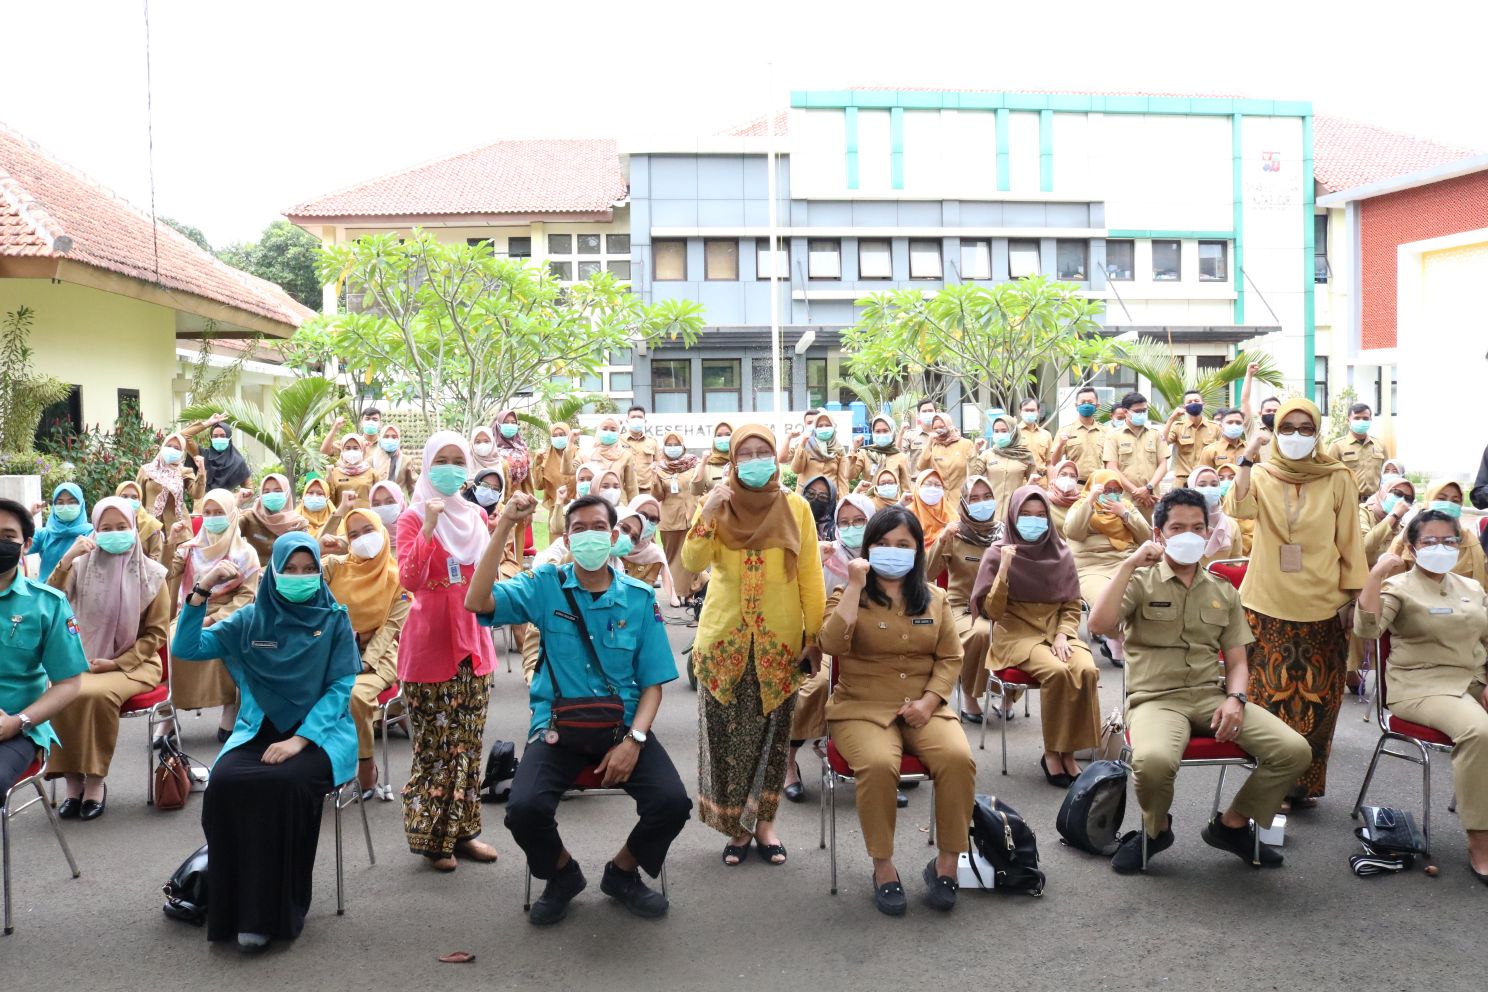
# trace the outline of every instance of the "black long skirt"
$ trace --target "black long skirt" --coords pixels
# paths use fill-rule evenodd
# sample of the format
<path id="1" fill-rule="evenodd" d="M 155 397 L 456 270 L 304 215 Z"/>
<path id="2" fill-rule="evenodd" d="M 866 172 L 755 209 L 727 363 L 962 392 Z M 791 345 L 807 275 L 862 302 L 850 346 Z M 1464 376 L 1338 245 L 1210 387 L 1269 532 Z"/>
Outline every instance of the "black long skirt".
<path id="1" fill-rule="evenodd" d="M 301 933 L 311 900 L 312 879 L 325 796 L 334 786 L 329 756 L 313 742 L 284 764 L 263 764 L 260 758 L 269 746 L 292 735 L 293 731 L 281 732 L 266 719 L 255 738 L 220 757 L 213 768 L 204 798 L 202 824 L 209 848 L 207 936 L 210 941 L 234 940 L 240 931 L 291 940 Z"/>

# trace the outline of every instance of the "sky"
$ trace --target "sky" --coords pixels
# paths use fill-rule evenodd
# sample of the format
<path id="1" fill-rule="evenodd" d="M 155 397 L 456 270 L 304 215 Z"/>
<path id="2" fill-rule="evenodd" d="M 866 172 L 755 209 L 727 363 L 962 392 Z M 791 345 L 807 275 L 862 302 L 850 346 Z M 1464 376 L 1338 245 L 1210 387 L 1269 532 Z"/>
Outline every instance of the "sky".
<path id="1" fill-rule="evenodd" d="M 977 2 L 899 3 L 754 0 L 744 4 L 664 0 L 546 3 L 357 0 L 148 0 L 151 86 L 146 84 L 145 0 L 72 0 L 66 3 L 9 2 L 2 14 L 13 66 L 28 82 L 0 87 L 0 121 L 146 211 L 151 200 L 149 106 L 152 110 L 155 211 L 201 228 L 214 246 L 252 239 L 288 207 L 346 185 L 503 138 L 712 133 L 787 103 L 790 90 L 864 85 L 1023 90 L 1131 90 L 1312 100 L 1315 112 L 1348 117 L 1470 148 L 1488 150 L 1481 47 L 1488 9 L 1480 0 L 1433 2 L 1407 8 L 1364 0 L 1252 0 L 1244 4 L 1144 2 Z"/>

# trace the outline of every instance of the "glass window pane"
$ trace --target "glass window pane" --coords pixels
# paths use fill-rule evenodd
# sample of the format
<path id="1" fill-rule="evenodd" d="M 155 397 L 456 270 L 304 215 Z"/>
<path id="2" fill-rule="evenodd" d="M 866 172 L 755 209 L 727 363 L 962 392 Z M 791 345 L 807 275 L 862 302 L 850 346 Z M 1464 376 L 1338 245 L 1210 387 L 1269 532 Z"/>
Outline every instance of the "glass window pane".
<path id="1" fill-rule="evenodd" d="M 603 385 L 602 378 L 598 375 L 586 375 L 580 379 L 580 389 L 585 391 L 594 392 L 599 392 L 603 390 Z"/>
<path id="2" fill-rule="evenodd" d="M 576 253 L 580 255 L 597 255 L 601 253 L 601 236 L 597 234 L 581 234 L 576 236 L 577 249 Z"/>
<path id="3" fill-rule="evenodd" d="M 1153 273 L 1153 281 L 1179 281 L 1181 277 L 1181 242 L 1176 240 L 1153 240 L 1152 245 Z"/>
<path id="4" fill-rule="evenodd" d="M 577 277 L 581 280 L 586 280 L 601 271 L 601 263 L 598 261 L 581 261 L 577 263 Z"/>
<path id="5" fill-rule="evenodd" d="M 789 254 L 788 246 L 785 239 L 780 239 L 773 255 L 769 249 L 768 239 L 759 238 L 755 240 L 756 252 L 757 277 L 762 280 L 770 279 L 770 266 L 772 258 L 776 269 L 776 278 L 781 279 L 790 279 Z"/>
<path id="6" fill-rule="evenodd" d="M 476 247 L 484 243 L 490 242 L 488 238 L 466 238 L 467 247 Z"/>
<path id="7" fill-rule="evenodd" d="M 840 253 L 841 252 L 840 241 L 832 240 L 813 240 L 808 243 L 808 277 L 814 279 L 841 279 Z"/>
<path id="8" fill-rule="evenodd" d="M 507 240 L 507 255 L 512 258 L 526 258 L 531 257 L 531 245 L 532 239 L 528 237 L 512 237 Z"/>
<path id="9" fill-rule="evenodd" d="M 890 279 L 892 275 L 891 243 L 887 240 L 859 240 L 859 278 L 864 279 Z"/>
<path id="10" fill-rule="evenodd" d="M 740 366 L 738 360 L 703 360 L 702 365 L 702 384 L 704 389 L 737 389 L 739 385 Z"/>
<path id="11" fill-rule="evenodd" d="M 572 281 L 572 263 L 567 261 L 550 261 L 548 263 L 550 270 L 556 278 L 562 281 Z"/>
<path id="12" fill-rule="evenodd" d="M 548 236 L 548 255 L 572 255 L 572 236 L 564 234 L 554 234 Z"/>
<path id="13" fill-rule="evenodd" d="M 654 279 L 658 281 L 681 281 L 687 279 L 686 250 L 686 242 L 678 240 L 671 241 L 660 240 L 653 243 Z"/>
<path id="14" fill-rule="evenodd" d="M 629 280 L 631 277 L 631 264 L 629 260 L 610 260 L 606 263 L 609 272 L 615 276 L 618 280 Z"/>
<path id="15" fill-rule="evenodd" d="M 652 377 L 654 389 L 680 389 L 685 390 L 690 387 L 690 362 L 683 360 L 666 360 L 652 362 Z"/>
<path id="16" fill-rule="evenodd" d="M 1107 278 L 1112 281 L 1130 281 L 1134 279 L 1134 242 L 1130 240 L 1107 240 L 1106 245 L 1106 266 Z"/>
<path id="17" fill-rule="evenodd" d="M 705 279 L 710 280 L 722 280 L 729 281 L 738 279 L 738 241 L 709 240 L 704 242 L 705 254 Z"/>
<path id="18" fill-rule="evenodd" d="M 1227 255 L 1228 242 L 1216 241 L 1200 241 L 1198 245 L 1199 259 L 1199 281 L 1228 281 Z"/>
<path id="19" fill-rule="evenodd" d="M 1028 240 L 1010 240 L 1009 245 L 1009 270 L 1010 278 L 1021 278 L 1038 275 L 1040 271 L 1039 246 L 1038 241 Z"/>
<path id="20" fill-rule="evenodd" d="M 614 372 L 610 374 L 610 387 L 612 391 L 618 391 L 625 392 L 632 391 L 633 387 L 633 373 L 627 372 Z"/>
<path id="21" fill-rule="evenodd" d="M 932 240 L 910 240 L 909 247 L 910 279 L 938 279 L 942 277 L 941 251 L 941 242 Z"/>
<path id="22" fill-rule="evenodd" d="M 630 236 L 626 234 L 611 234 L 606 236 L 606 253 L 612 255 L 626 255 L 630 253 Z"/>
<path id="23" fill-rule="evenodd" d="M 653 408 L 656 413 L 685 413 L 690 411 L 690 395 L 682 392 L 660 393 L 653 392 Z"/>
<path id="24" fill-rule="evenodd" d="M 986 280 L 991 278 L 991 265 L 990 242 L 985 240 L 962 240 L 961 245 L 961 275 L 964 280 Z"/>
<path id="25" fill-rule="evenodd" d="M 1088 280 L 1087 259 L 1087 243 L 1082 241 L 1059 240 L 1056 244 L 1057 277 L 1061 280 L 1082 282 Z"/>
<path id="26" fill-rule="evenodd" d="M 704 411 L 712 413 L 731 413 L 740 411 L 740 393 L 736 391 L 711 391 L 704 394 Z"/>
<path id="27" fill-rule="evenodd" d="M 608 364 L 615 366 L 629 366 L 633 363 L 632 349 L 613 349 L 608 354 Z"/>
<path id="28" fill-rule="evenodd" d="M 772 384 L 772 362 L 769 357 L 752 359 L 752 376 L 754 388 L 754 411 L 774 411 Z M 792 404 L 791 395 L 791 385 L 793 373 L 791 357 L 783 357 L 780 362 L 781 370 L 781 390 L 784 408 L 789 409 Z"/>

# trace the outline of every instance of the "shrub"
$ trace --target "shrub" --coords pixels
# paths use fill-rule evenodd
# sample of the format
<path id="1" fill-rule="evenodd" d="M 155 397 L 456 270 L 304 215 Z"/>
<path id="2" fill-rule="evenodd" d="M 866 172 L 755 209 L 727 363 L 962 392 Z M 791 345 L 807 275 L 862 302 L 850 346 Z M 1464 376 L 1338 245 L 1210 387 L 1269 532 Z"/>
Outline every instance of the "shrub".
<path id="1" fill-rule="evenodd" d="M 121 482 L 135 479 L 141 466 L 154 459 L 164 438 L 163 434 L 151 425 L 144 423 L 136 411 L 126 408 L 111 431 L 97 425 L 79 432 L 64 426 L 53 430 L 38 446 L 43 453 L 59 463 L 67 463 L 68 476 L 64 481 L 73 481 L 82 488 L 90 507 L 100 499 L 112 495 Z"/>
<path id="2" fill-rule="evenodd" d="M 0 475 L 39 475 L 41 479 L 42 499 L 48 501 L 57 486 L 68 481 L 74 481 L 73 467 L 52 456 L 33 451 L 29 452 L 0 453 Z"/>

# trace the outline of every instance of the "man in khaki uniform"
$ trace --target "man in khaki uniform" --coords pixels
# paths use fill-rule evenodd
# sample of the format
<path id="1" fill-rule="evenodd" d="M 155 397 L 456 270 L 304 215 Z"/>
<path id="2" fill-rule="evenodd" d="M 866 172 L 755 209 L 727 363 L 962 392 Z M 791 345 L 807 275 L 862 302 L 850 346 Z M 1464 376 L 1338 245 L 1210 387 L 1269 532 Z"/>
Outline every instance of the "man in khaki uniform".
<path id="1" fill-rule="evenodd" d="M 1119 874 L 1144 870 L 1142 832 L 1146 835 L 1146 859 L 1173 844 L 1171 808 L 1174 781 L 1187 741 L 1195 734 L 1235 743 L 1258 762 L 1226 811 L 1212 818 L 1200 833 L 1208 845 L 1232 853 L 1254 866 L 1279 866 L 1284 859 L 1277 849 L 1256 843 L 1256 823 L 1268 828 L 1287 792 L 1312 760 L 1310 744 L 1276 716 L 1248 701 L 1246 646 L 1254 639 L 1235 588 L 1198 567 L 1209 534 L 1205 497 L 1191 489 L 1175 489 L 1160 500 L 1154 515 L 1156 543 L 1147 542 L 1125 561 L 1088 618 L 1090 632 L 1108 637 L 1125 635 L 1127 708 L 1134 786 L 1143 817 L 1143 830 L 1125 834 L 1111 864 Z"/>
<path id="2" fill-rule="evenodd" d="M 647 410 L 636 404 L 629 409 L 627 417 L 627 430 L 620 440 L 631 453 L 631 462 L 634 468 L 636 491 L 655 496 L 653 466 L 660 452 L 660 445 L 657 439 L 645 433 Z"/>
<path id="3" fill-rule="evenodd" d="M 1094 472 L 1105 466 L 1103 454 L 1106 429 L 1094 419 L 1100 404 L 1095 388 L 1086 387 L 1077 391 L 1075 408 L 1078 419 L 1075 423 L 1060 429 L 1056 435 L 1048 457 L 1050 468 L 1065 459 L 1074 461 L 1078 470 L 1080 484 L 1084 484 Z"/>
<path id="4" fill-rule="evenodd" d="M 1244 414 L 1239 409 L 1228 408 L 1217 412 L 1216 416 L 1221 436 L 1215 441 L 1206 446 L 1200 455 L 1199 464 L 1217 469 L 1225 465 L 1235 467 L 1246 446 Z"/>
<path id="5" fill-rule="evenodd" d="M 1175 486 L 1185 488 L 1189 476 L 1200 463 L 1200 458 L 1205 448 L 1222 437 L 1219 424 L 1205 417 L 1202 393 L 1189 390 L 1183 397 L 1183 405 L 1172 412 L 1166 428 L 1165 439 L 1172 448 Z"/>
<path id="6" fill-rule="evenodd" d="M 1380 484 L 1383 465 L 1387 457 L 1384 447 L 1369 435 L 1372 418 L 1371 408 L 1367 404 L 1357 403 L 1351 407 L 1348 422 L 1349 431 L 1346 435 L 1331 442 L 1326 449 L 1326 454 L 1340 461 L 1350 470 L 1358 487 L 1360 501 L 1365 500 L 1377 490 Z"/>
<path id="7" fill-rule="evenodd" d="M 1159 486 L 1166 475 L 1168 463 L 1168 448 L 1161 431 L 1148 425 L 1148 401 L 1141 393 L 1128 393 L 1120 403 L 1128 414 L 1123 426 L 1109 430 L 1104 441 L 1103 458 L 1107 468 L 1115 471 L 1121 476 L 1124 487 L 1145 519 L 1151 521 Z"/>
<path id="8" fill-rule="evenodd" d="M 1020 409 L 1020 421 L 1018 429 L 1019 441 L 1033 454 L 1033 477 L 1041 478 L 1047 475 L 1049 455 L 1053 445 L 1053 438 L 1050 432 L 1040 425 L 1041 410 L 1039 401 L 1035 398 L 1024 399 Z"/>

